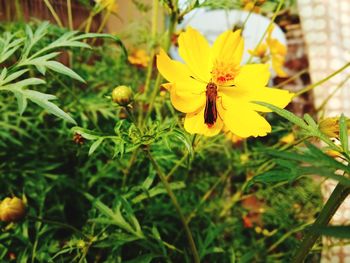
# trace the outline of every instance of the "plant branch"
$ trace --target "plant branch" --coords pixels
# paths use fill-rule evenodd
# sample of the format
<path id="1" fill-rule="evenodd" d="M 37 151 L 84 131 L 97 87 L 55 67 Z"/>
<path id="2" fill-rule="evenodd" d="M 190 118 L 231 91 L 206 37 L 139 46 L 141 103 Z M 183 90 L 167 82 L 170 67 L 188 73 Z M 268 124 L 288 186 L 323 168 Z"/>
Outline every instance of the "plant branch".
<path id="1" fill-rule="evenodd" d="M 170 185 L 166 178 L 165 174 L 163 172 L 160 168 L 158 164 L 153 157 L 148 149 L 145 152 L 147 156 L 151 162 L 157 173 L 167 192 L 179 216 L 185 230 L 190 247 L 193 257 L 195 263 L 199 263 L 200 261 L 199 255 L 196 246 L 190 229 L 182 212 L 179 204 L 175 195 L 172 190 Z"/>
<path id="2" fill-rule="evenodd" d="M 303 262 L 311 249 L 320 236 L 320 233 L 317 233 L 311 230 L 316 227 L 322 227 L 327 226 L 329 222 L 339 207 L 345 199 L 350 193 L 350 187 L 342 185 L 343 184 L 338 183 L 325 205 L 318 216 L 316 220 L 309 231 L 304 238 L 299 248 L 292 261 L 292 263 L 298 263 Z"/>

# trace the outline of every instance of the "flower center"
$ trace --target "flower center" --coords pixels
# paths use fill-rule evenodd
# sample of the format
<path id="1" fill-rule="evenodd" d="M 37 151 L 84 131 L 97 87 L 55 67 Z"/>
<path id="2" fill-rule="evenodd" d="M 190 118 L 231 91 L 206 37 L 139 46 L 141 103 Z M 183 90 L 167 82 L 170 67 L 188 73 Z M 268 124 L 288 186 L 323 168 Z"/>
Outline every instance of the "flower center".
<path id="1" fill-rule="evenodd" d="M 224 84 L 230 81 L 233 81 L 239 70 L 239 66 L 225 62 L 220 61 L 216 61 L 211 72 L 213 82 L 214 82 L 220 85 Z"/>

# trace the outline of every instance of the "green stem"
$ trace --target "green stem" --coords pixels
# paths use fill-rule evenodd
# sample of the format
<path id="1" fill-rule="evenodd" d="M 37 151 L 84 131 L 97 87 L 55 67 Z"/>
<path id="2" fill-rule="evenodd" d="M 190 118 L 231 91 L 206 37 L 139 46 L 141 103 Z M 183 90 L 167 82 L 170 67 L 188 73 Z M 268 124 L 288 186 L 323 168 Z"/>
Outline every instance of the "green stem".
<path id="1" fill-rule="evenodd" d="M 151 60 L 148 66 L 147 73 L 146 81 L 145 84 L 144 93 L 147 94 L 150 85 L 152 73 L 153 63 L 153 58 L 155 54 L 154 47 L 154 45 L 157 33 L 158 17 L 159 1 L 157 0 L 153 0 L 152 22 L 151 34 L 152 40 L 152 49 Z"/>
<path id="2" fill-rule="evenodd" d="M 291 77 L 280 83 L 276 86 L 273 88 L 281 88 L 285 85 L 297 79 L 303 74 L 309 71 L 309 68 L 306 68 L 298 72 Z"/>
<path id="3" fill-rule="evenodd" d="M 150 61 L 148 65 L 146 78 L 145 83 L 144 93 L 147 97 L 148 92 L 151 82 L 152 77 L 153 65 L 154 57 L 156 53 L 155 51 L 155 47 L 157 32 L 158 19 L 159 13 L 158 14 L 159 6 L 159 1 L 157 0 L 153 0 L 153 3 L 152 8 L 153 6 L 152 14 L 152 18 L 151 39 L 152 43 L 151 48 Z M 142 118 L 143 118 L 143 114 L 139 114 L 138 122 L 141 125 L 143 121 Z M 141 109 L 145 108 L 144 107 L 144 103 L 145 102 L 141 101 L 140 106 Z"/>
<path id="4" fill-rule="evenodd" d="M 19 0 L 17 0 L 15 1 L 15 5 L 17 20 L 22 21 L 23 19 L 23 11 L 21 7 L 21 3 L 20 5 Z"/>
<path id="5" fill-rule="evenodd" d="M 327 226 L 329 222 L 337 210 L 344 200 L 350 193 L 350 187 L 345 186 L 339 183 L 338 183 L 334 190 L 315 221 L 311 228 L 316 227 L 322 227 Z M 309 231 L 304 238 L 297 252 L 292 261 L 292 263 L 298 263 L 303 262 L 317 240 L 320 236 L 320 234 L 313 231 Z"/>
<path id="6" fill-rule="evenodd" d="M 148 110 L 143 122 L 144 125 L 145 123 L 149 117 L 153 109 L 156 97 L 159 92 L 160 84 L 162 80 L 162 77 L 160 73 L 158 72 L 153 89 L 153 90 L 150 97 L 150 102 Z M 164 48 L 166 52 L 168 51 L 171 45 L 171 38 L 173 34 L 176 27 L 178 18 L 176 13 L 173 13 L 171 16 L 169 29 L 168 30 L 168 36 L 164 45 Z"/>
<path id="7" fill-rule="evenodd" d="M 190 247 L 193 257 L 195 263 L 199 263 L 200 261 L 199 255 L 196 246 L 190 229 L 182 212 L 179 204 L 175 195 L 172 190 L 170 185 L 166 178 L 165 174 L 164 174 L 155 160 L 152 156 L 149 150 L 145 150 L 146 154 L 156 171 L 168 194 L 179 216 L 185 230 Z"/>
<path id="8" fill-rule="evenodd" d="M 350 62 L 348 62 L 342 67 L 325 78 L 313 84 L 312 84 L 297 92 L 294 97 L 296 97 L 311 90 L 317 86 L 318 86 L 324 83 L 335 76 L 340 73 L 348 67 L 350 66 Z"/>
<path id="9" fill-rule="evenodd" d="M 68 21 L 69 29 L 72 30 L 73 30 L 73 24 L 72 13 L 71 0 L 67 0 L 67 7 L 68 17 Z"/>
<path id="10" fill-rule="evenodd" d="M 63 25 L 59 17 L 55 11 L 49 0 L 44 0 L 45 3 L 50 12 L 54 18 L 57 24 L 61 27 L 63 27 Z"/>
<path id="11" fill-rule="evenodd" d="M 272 17 L 270 22 L 264 33 L 260 39 L 258 43 L 254 49 L 255 50 L 251 53 L 254 54 L 256 53 L 256 51 L 261 44 L 265 37 L 269 29 L 272 25 L 282 7 L 284 3 L 284 0 L 280 0 L 279 3 L 279 4 L 275 12 L 274 13 L 273 17 Z M 252 55 L 251 55 L 248 60 L 246 64 L 250 64 L 254 56 Z"/>

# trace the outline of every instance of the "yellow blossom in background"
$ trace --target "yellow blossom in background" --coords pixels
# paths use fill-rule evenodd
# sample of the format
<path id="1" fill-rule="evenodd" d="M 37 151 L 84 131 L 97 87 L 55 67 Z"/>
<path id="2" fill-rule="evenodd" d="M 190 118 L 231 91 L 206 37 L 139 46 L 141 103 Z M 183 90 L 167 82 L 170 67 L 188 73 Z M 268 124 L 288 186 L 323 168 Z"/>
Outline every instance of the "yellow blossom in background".
<path id="1" fill-rule="evenodd" d="M 319 122 L 319 128 L 322 133 L 331 138 L 339 138 L 339 117 L 331 117 L 323 119 Z M 348 127 L 348 131 L 350 131 L 350 120 L 348 119 L 346 119 L 347 127 Z"/>
<path id="2" fill-rule="evenodd" d="M 295 141 L 295 137 L 293 133 L 290 133 L 284 136 L 280 139 L 280 142 L 287 144 L 291 144 Z"/>
<path id="3" fill-rule="evenodd" d="M 228 140 L 232 141 L 233 144 L 238 144 L 244 140 L 244 138 L 238 136 L 232 133 L 228 128 L 224 127 L 223 130 L 225 135 Z"/>
<path id="4" fill-rule="evenodd" d="M 184 125 L 185 130 L 192 134 L 196 133 L 208 136 L 213 136 L 219 133 L 225 125 L 230 132 L 243 138 L 251 136 L 264 136 L 271 131 L 271 125 L 257 112 L 271 112 L 267 108 L 254 103 L 254 101 L 261 101 L 269 103 L 281 108 L 285 107 L 291 100 L 294 95 L 287 91 L 266 87 L 270 75 L 267 65 L 259 64 L 240 65 L 243 53 L 244 45 L 240 30 L 233 32 L 229 30 L 221 34 L 211 47 L 203 36 L 196 30 L 190 27 L 179 35 L 179 53 L 186 64 L 172 60 L 162 49 L 157 57 L 157 66 L 162 76 L 171 83 L 164 85 L 170 92 L 171 102 L 176 109 L 186 114 Z"/>
<path id="5" fill-rule="evenodd" d="M 17 221 L 24 217 L 25 213 L 25 202 L 21 199 L 17 197 L 9 198 L 11 197 L 6 197 L 0 204 L 0 221 L 9 222 Z"/>
<path id="6" fill-rule="evenodd" d="M 118 9 L 118 4 L 117 6 L 116 0 L 95 0 L 95 3 L 100 7 L 98 8 L 104 9 L 108 10 L 107 11 L 116 13 Z"/>
<path id="7" fill-rule="evenodd" d="M 285 57 L 287 53 L 287 49 L 286 46 L 281 43 L 278 39 L 272 38 L 273 26 L 270 26 L 268 30 L 267 36 L 265 42 L 266 43 L 262 43 L 254 50 L 248 50 L 248 51 L 252 56 L 259 57 L 263 63 L 267 62 L 267 60 L 271 59 L 272 68 L 276 72 L 277 76 L 282 77 L 288 77 L 287 73 L 283 70 L 283 68 L 285 61 Z"/>
<path id="8" fill-rule="evenodd" d="M 261 9 L 260 5 L 261 6 L 267 0 L 255 0 L 257 1 L 251 0 L 242 0 L 241 2 L 243 6 L 243 10 L 251 12 L 260 13 Z"/>
<path id="9" fill-rule="evenodd" d="M 262 43 L 254 50 L 248 50 L 249 53 L 253 56 L 258 57 L 264 61 L 267 56 L 268 47 L 266 43 Z"/>
<path id="10" fill-rule="evenodd" d="M 335 158 L 342 157 L 341 153 L 335 150 L 329 149 L 325 151 L 326 154 L 331 157 Z"/>
<path id="11" fill-rule="evenodd" d="M 148 64 L 150 60 L 150 58 L 145 50 L 141 49 L 137 49 L 128 56 L 128 60 L 131 64 L 142 67 L 147 67 Z"/>

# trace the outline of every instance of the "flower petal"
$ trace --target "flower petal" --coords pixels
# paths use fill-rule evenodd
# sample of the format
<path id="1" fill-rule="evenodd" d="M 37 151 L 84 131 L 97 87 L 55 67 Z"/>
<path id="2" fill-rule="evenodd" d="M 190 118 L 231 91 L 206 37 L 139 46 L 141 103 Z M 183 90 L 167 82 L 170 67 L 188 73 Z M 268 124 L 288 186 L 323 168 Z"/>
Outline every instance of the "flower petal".
<path id="1" fill-rule="evenodd" d="M 183 81 L 187 79 L 190 79 L 191 73 L 189 69 L 183 64 L 177 61 L 170 59 L 170 58 L 162 48 L 157 56 L 157 67 L 162 76 L 170 82 L 174 83 L 179 81 Z"/>
<path id="2" fill-rule="evenodd" d="M 173 84 L 170 90 L 170 95 L 171 101 L 174 107 L 178 110 L 185 113 L 191 113 L 196 111 L 205 105 L 206 98 L 205 93 L 205 88 L 204 84 L 199 83 L 195 83 L 195 85 L 191 87 L 187 87 L 188 83 L 179 83 Z"/>
<path id="3" fill-rule="evenodd" d="M 196 30 L 190 27 L 188 27 L 185 32 L 181 33 L 178 39 L 179 47 L 179 53 L 183 60 L 184 60 L 194 76 L 195 77 L 203 81 L 208 82 L 210 79 L 210 75 L 211 65 L 209 65 L 210 61 L 210 47 L 206 39 Z"/>
<path id="4" fill-rule="evenodd" d="M 234 80 L 234 85 L 240 88 L 248 89 L 256 89 L 261 87 L 265 87 L 268 82 L 270 76 L 269 67 L 268 65 L 264 64 L 248 64 L 241 67 L 238 74 L 237 75 Z"/>
<path id="5" fill-rule="evenodd" d="M 258 101 L 265 102 L 271 104 L 280 108 L 283 108 L 287 106 L 290 102 L 294 96 L 294 93 L 290 93 L 289 91 L 266 87 L 259 89 L 254 92 L 252 92 L 247 96 L 249 96 L 249 100 L 252 102 L 252 106 L 254 110 L 262 112 L 271 112 L 271 110 L 265 107 L 253 103 L 253 101 Z"/>
<path id="6" fill-rule="evenodd" d="M 224 123 L 229 130 L 233 133 L 241 137 L 245 138 L 251 136 L 257 137 L 258 136 L 263 136 L 267 135 L 267 133 L 271 132 L 271 127 L 269 123 L 261 116 L 256 112 L 247 104 L 239 103 L 241 104 L 231 105 L 230 106 L 225 113 Z"/>
<path id="7" fill-rule="evenodd" d="M 244 46 L 244 42 L 241 36 L 241 30 L 237 30 L 233 32 L 229 30 L 221 34 L 216 40 L 213 45 L 212 50 L 212 62 L 218 61 L 225 62 L 230 62 L 231 64 L 238 65 L 240 64 L 242 58 Z"/>
<path id="8" fill-rule="evenodd" d="M 213 126 L 209 128 L 204 122 L 204 108 L 205 110 L 204 106 L 202 109 L 194 113 L 190 113 L 186 115 L 184 125 L 185 130 L 190 133 L 192 134 L 196 133 L 205 135 L 206 136 L 214 136 L 218 134 L 221 130 L 223 127 L 223 123 L 220 117 L 218 116 L 217 120 Z"/>

